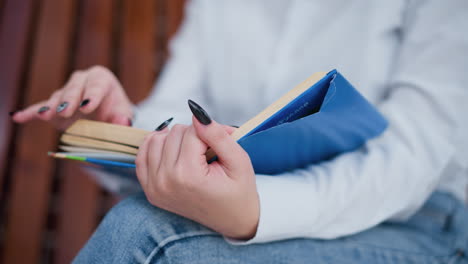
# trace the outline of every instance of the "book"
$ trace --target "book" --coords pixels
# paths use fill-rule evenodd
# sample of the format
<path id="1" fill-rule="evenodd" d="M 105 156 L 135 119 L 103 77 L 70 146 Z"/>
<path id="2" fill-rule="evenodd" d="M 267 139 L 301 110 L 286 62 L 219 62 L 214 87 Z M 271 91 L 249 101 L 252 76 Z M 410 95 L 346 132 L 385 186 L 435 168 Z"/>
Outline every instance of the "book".
<path id="1" fill-rule="evenodd" d="M 384 117 L 336 70 L 328 72 L 319 72 L 314 74 L 288 92 L 238 128 L 231 135 L 245 150 L 249 155 L 256 173 L 267 174 L 275 174 L 300 168 L 332 158 L 342 153 L 354 150 L 362 146 L 366 141 L 379 135 L 385 130 L 388 124 Z M 115 171 L 115 167 L 134 168 L 134 158 L 140 145 L 149 131 L 123 126 L 88 120 L 78 120 L 67 129 L 61 137 L 61 152 L 50 153 L 51 156 L 85 161 Z M 206 152 L 207 160 L 214 160 L 216 155 L 212 150 Z"/>

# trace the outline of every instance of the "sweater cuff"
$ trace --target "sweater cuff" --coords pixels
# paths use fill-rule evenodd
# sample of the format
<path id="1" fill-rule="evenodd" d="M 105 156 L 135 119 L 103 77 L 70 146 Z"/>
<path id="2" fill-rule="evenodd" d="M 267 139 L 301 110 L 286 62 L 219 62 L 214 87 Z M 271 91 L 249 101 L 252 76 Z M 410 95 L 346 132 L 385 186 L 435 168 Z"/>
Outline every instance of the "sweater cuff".
<path id="1" fill-rule="evenodd" d="M 313 230 L 308 230 L 318 215 L 316 210 L 312 210 L 313 206 L 314 197 L 310 182 L 305 182 L 301 176 L 297 175 L 284 175 L 278 176 L 256 175 L 257 190 L 259 195 L 260 205 L 260 213 L 259 222 L 256 234 L 251 240 L 237 240 L 225 237 L 226 241 L 234 245 L 245 245 L 255 243 L 262 243 L 302 237 L 306 237 Z"/>

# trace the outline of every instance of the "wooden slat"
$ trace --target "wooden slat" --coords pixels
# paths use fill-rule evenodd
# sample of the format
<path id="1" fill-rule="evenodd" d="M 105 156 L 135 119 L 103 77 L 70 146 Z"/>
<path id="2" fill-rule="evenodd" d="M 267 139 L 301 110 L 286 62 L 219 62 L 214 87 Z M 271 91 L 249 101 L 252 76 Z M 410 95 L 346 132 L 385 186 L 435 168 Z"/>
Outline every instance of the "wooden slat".
<path id="1" fill-rule="evenodd" d="M 32 30 L 31 28 L 35 2 L 34 0 L 9 0 L 1 3 L 2 7 L 1 25 L 0 32 L 0 87 L 1 91 L 0 102 L 0 136 L 0 200 L 3 195 L 2 193 L 5 174 L 7 167 L 11 160 L 7 155 L 12 136 L 13 125 L 9 116 L 7 113 L 17 109 L 18 96 L 21 88 L 21 78 L 26 69 L 26 64 L 28 57 L 27 42 Z"/>
<path id="2" fill-rule="evenodd" d="M 66 162 L 65 166 L 58 171 L 63 178 L 61 189 L 62 196 L 60 204 L 56 245 L 55 263 L 70 263 L 73 258 L 86 242 L 94 230 L 101 213 L 98 209 L 102 198 L 100 189 L 92 178 L 79 168 L 78 164 L 71 162 Z M 111 66 L 112 38 L 113 14 L 115 1 L 111 0 L 82 0 L 80 10 L 81 17 L 78 21 L 79 25 L 75 63 L 75 69 L 83 69 L 95 65 Z"/>
<path id="3" fill-rule="evenodd" d="M 55 247 L 54 263 L 71 263 L 71 261 L 87 241 L 96 227 L 98 219 L 98 210 L 100 203 L 100 190 L 94 181 L 73 162 L 65 162 L 64 167 L 59 170 L 63 177 L 63 182 L 61 188 L 62 195 L 59 207 L 59 211 L 57 231 L 57 235 L 55 239 Z"/>
<path id="4" fill-rule="evenodd" d="M 123 0 L 123 11 L 121 23 L 121 33 L 119 39 L 120 46 L 119 55 L 118 75 L 128 95 L 133 102 L 137 102 L 145 98 L 151 89 L 155 78 L 155 73 L 157 72 L 155 51 L 162 49 L 161 45 L 156 42 L 157 2 L 153 0 Z"/>
<path id="5" fill-rule="evenodd" d="M 6 242 L 3 263 L 36 263 L 39 259 L 42 234 L 47 214 L 50 186 L 54 168 L 54 160 L 47 157 L 46 152 L 56 146 L 57 140 L 56 130 L 44 122 L 32 122 L 21 126 L 17 135 L 18 140 L 16 145 L 17 157 L 13 165 L 12 190 L 7 221 Z M 52 92 L 63 84 L 67 66 L 67 56 L 75 13 L 74 12 L 74 0 L 42 0 L 41 5 L 37 38 L 35 43 L 29 81 L 27 87 L 24 104 L 28 105 L 47 98 Z"/>
<path id="6" fill-rule="evenodd" d="M 164 12 L 163 16 L 165 17 L 165 22 L 163 25 L 163 32 L 162 39 L 161 43 L 163 43 L 163 53 L 161 56 L 163 65 L 169 57 L 169 46 L 171 38 L 176 34 L 181 23 L 183 19 L 184 13 L 184 9 L 186 1 L 184 0 L 164 0 Z"/>
<path id="7" fill-rule="evenodd" d="M 2 17 L 4 16 L 3 13 L 4 6 L 5 0 L 0 0 L 0 29 L 2 26 L 2 21 L 3 23 Z"/>
<path id="8" fill-rule="evenodd" d="M 177 31 L 183 19 L 184 13 L 185 0 L 167 0 L 167 21 L 166 25 L 167 31 L 167 39 L 170 40 L 170 38 L 174 36 L 174 35 Z"/>

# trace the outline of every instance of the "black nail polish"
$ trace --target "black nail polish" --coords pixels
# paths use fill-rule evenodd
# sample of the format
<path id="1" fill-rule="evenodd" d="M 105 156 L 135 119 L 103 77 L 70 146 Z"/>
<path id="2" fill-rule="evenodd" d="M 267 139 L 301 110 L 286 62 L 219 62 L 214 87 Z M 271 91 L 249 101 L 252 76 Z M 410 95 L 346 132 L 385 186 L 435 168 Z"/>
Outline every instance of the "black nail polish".
<path id="1" fill-rule="evenodd" d="M 204 125 L 207 125 L 211 123 L 211 119 L 204 109 L 196 103 L 193 101 L 189 99 L 188 101 L 189 107 L 194 116 L 196 117 L 198 121 Z"/>
<path id="2" fill-rule="evenodd" d="M 169 119 L 165 121 L 156 128 L 155 131 L 160 131 L 167 127 L 172 121 L 173 119 L 173 117 L 169 118 Z"/>
<path id="3" fill-rule="evenodd" d="M 230 127 L 239 128 L 239 126 L 234 125 L 230 125 L 232 126 Z"/>
<path id="4" fill-rule="evenodd" d="M 68 102 L 63 102 L 57 107 L 56 112 L 59 113 L 66 109 L 68 105 Z"/>
<path id="5" fill-rule="evenodd" d="M 10 118 L 12 116 L 19 111 L 12 111 L 10 112 L 9 113 Z"/>
<path id="6" fill-rule="evenodd" d="M 41 107 L 38 111 L 39 115 L 40 114 L 49 110 L 50 108 L 48 106 L 45 106 Z"/>
<path id="7" fill-rule="evenodd" d="M 129 125 L 129 126 L 133 126 L 133 120 L 129 118 L 128 117 Z"/>
<path id="8" fill-rule="evenodd" d="M 80 104 L 79 106 L 80 108 L 85 106 L 91 101 L 88 99 L 84 99 Z"/>

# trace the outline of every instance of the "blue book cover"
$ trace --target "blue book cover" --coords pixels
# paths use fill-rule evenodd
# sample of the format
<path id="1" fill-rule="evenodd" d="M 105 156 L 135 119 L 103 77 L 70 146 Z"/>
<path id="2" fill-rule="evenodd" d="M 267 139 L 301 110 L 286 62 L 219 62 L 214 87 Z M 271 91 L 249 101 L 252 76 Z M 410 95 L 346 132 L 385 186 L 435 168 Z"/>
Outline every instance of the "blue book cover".
<path id="1" fill-rule="evenodd" d="M 319 75 L 318 81 L 312 78 L 299 85 L 301 89 L 299 94 L 289 93 L 290 97 L 284 105 L 274 103 L 238 129 L 237 134 L 238 143 L 244 148 L 249 155 L 256 173 L 272 175 L 306 166 L 332 158 L 341 153 L 352 151 L 362 146 L 366 141 L 379 135 L 385 130 L 388 124 L 385 118 L 335 69 L 326 74 Z M 115 161 L 107 162 L 95 158 L 86 160 L 107 171 L 120 174 L 134 174 L 134 164 L 126 162 Z M 259 117 L 262 113 L 267 118 Z"/>
<path id="2" fill-rule="evenodd" d="M 327 74 L 284 107 L 243 137 L 238 140 L 239 144 L 248 152 L 256 173 L 267 174 L 277 174 L 282 172 L 304 167 L 308 165 L 329 159 L 341 153 L 351 151 L 360 147 L 369 139 L 376 137 L 384 131 L 388 124 L 385 118 L 337 71 L 333 70 Z"/>

